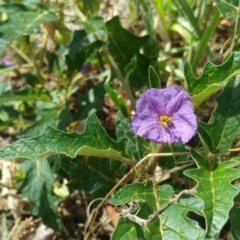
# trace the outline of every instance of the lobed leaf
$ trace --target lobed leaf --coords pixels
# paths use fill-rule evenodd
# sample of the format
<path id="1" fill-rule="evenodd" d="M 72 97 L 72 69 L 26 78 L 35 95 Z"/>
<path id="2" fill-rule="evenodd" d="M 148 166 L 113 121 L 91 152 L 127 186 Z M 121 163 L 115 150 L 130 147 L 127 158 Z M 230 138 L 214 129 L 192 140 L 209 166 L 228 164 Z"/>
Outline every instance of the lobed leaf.
<path id="1" fill-rule="evenodd" d="M 26 129 L 18 134 L 17 137 L 20 138 L 32 137 L 41 134 L 42 130 L 46 125 L 50 125 L 57 128 L 61 130 L 63 130 L 70 124 L 72 116 L 70 112 L 69 105 L 69 103 L 66 103 L 63 107 L 59 108 L 55 107 L 56 108 L 42 109 L 36 109 L 35 112 L 37 116 L 40 116 L 40 119 L 36 121 L 36 122 Z"/>
<path id="2" fill-rule="evenodd" d="M 32 87 L 29 85 L 28 84 L 25 88 L 17 91 L 14 91 L 10 90 L 5 92 L 0 95 L 0 104 L 5 102 L 16 101 L 40 101 L 51 102 L 52 99 L 50 95 L 46 90 L 47 89 L 42 88 L 37 91 Z"/>
<path id="3" fill-rule="evenodd" d="M 32 4 L 31 7 L 21 4 L 5 4 L 0 6 L 0 11 L 7 14 L 7 21 L 0 24 L 0 53 L 1 55 L 8 45 L 9 45 L 15 40 L 21 36 L 25 34 L 30 35 L 32 31 L 38 27 L 43 23 L 53 21 L 58 19 L 58 16 L 53 13 L 52 11 L 44 9 L 41 5 L 36 4 Z"/>
<path id="4" fill-rule="evenodd" d="M 240 198 L 240 194 L 238 192 L 238 194 L 234 199 L 234 205 L 229 214 L 230 222 L 231 220 L 231 231 L 232 239 L 237 240 L 238 240 L 240 236 L 239 225 L 240 205 L 239 207 Z M 235 186 L 239 189 L 238 190 L 240 189 L 240 185 L 238 182 Z M 239 161 L 239 158 L 235 159 Z"/>
<path id="5" fill-rule="evenodd" d="M 117 182 L 117 178 L 116 178 L 118 174 L 119 168 L 122 163 L 113 159 L 107 158 L 91 157 L 79 156 L 74 159 L 62 157 L 60 165 L 63 171 L 65 171 L 69 176 L 69 186 L 74 189 L 84 190 L 89 193 L 96 197 L 104 197 L 114 186 Z"/>
<path id="6" fill-rule="evenodd" d="M 64 154 L 72 158 L 76 157 L 77 155 L 94 156 L 100 157 L 115 158 L 119 159 L 122 156 L 126 156 L 125 151 L 127 144 L 127 139 L 123 139 L 119 142 L 115 142 L 114 140 L 110 139 L 106 132 L 101 126 L 96 116 L 91 114 L 88 119 L 85 131 L 82 134 L 72 133 L 69 134 L 56 129 L 50 126 L 46 126 L 43 131 L 41 135 L 34 137 L 19 140 L 13 144 L 9 145 L 0 151 L 0 159 L 10 159 L 16 157 L 21 157 L 33 159 L 37 159 L 42 157 L 48 155 Z"/>
<path id="7" fill-rule="evenodd" d="M 187 152 L 189 152 L 188 151 L 185 145 L 186 144 L 178 143 L 170 145 L 168 144 L 164 147 L 162 152 L 165 153 L 171 153 L 174 155 L 170 156 L 161 156 L 162 161 L 159 161 L 159 166 L 161 166 L 161 168 L 170 169 L 177 167 L 184 167 L 189 161 L 190 157 L 190 153 L 188 154 L 186 154 L 175 156 L 174 153 Z"/>
<path id="8" fill-rule="evenodd" d="M 184 171 L 185 175 L 193 179 L 197 182 L 196 192 L 194 195 L 200 199 L 204 202 L 204 206 L 203 210 L 206 222 L 207 237 L 211 239 L 219 235 L 222 228 L 228 219 L 228 214 L 233 205 L 233 200 L 237 193 L 238 193 L 238 189 L 231 184 L 232 181 L 240 177 L 240 169 L 234 169 L 235 166 L 239 165 L 239 161 L 227 161 L 220 163 L 212 164 L 200 154 L 193 150 L 192 149 L 191 154 L 196 163 L 197 163 L 198 169 L 191 169 Z"/>
<path id="9" fill-rule="evenodd" d="M 111 240 L 143 239 L 186 239 L 190 240 L 195 239 L 202 239 L 205 235 L 205 231 L 201 229 L 198 223 L 186 217 L 188 211 L 193 211 L 201 214 L 202 204 L 195 198 L 189 198 L 185 199 L 182 199 L 178 202 L 173 204 L 169 207 L 158 217 L 151 222 L 145 227 L 143 227 L 126 219 L 121 218 L 118 222 L 118 224 L 112 236 Z M 119 190 L 114 197 L 110 199 L 110 203 L 116 205 L 122 205 L 134 201 L 138 203 L 139 207 L 132 213 L 143 219 L 147 219 L 148 216 L 167 203 L 174 195 L 173 188 L 169 185 L 165 185 L 159 186 L 154 192 L 152 182 L 148 181 L 145 183 L 136 183 L 128 185 Z M 154 197 L 157 196 L 157 199 Z"/>
<path id="10" fill-rule="evenodd" d="M 87 44 L 90 42 L 87 39 L 87 35 L 85 30 L 83 29 L 81 30 L 77 30 L 73 32 L 72 40 L 68 46 L 69 50 L 68 55 L 69 57 L 74 58 L 76 55 L 80 50 L 83 44 Z"/>
<path id="11" fill-rule="evenodd" d="M 61 220 L 60 215 L 57 214 L 57 207 L 61 199 L 60 197 L 56 196 L 53 192 L 53 187 L 52 189 L 53 184 L 57 177 L 57 175 L 53 173 L 46 158 L 35 161 L 24 159 L 20 164 L 21 168 L 25 171 L 25 178 L 21 187 L 19 190 L 19 193 L 28 198 L 31 204 L 31 213 L 36 216 L 38 216 L 42 218 L 44 224 L 56 230 L 60 230 L 61 226 Z"/>
<path id="12" fill-rule="evenodd" d="M 223 16 L 223 17 L 227 18 L 232 17 L 236 17 L 238 16 L 239 8 L 238 10 L 239 5 L 239 3 L 238 1 L 230 0 L 217 0 L 215 1 L 218 8 L 220 12 Z"/>
<path id="13" fill-rule="evenodd" d="M 86 22 L 81 22 L 82 26 L 83 25 L 86 32 L 91 35 L 92 34 L 96 41 L 97 39 L 106 42 L 108 39 L 108 34 L 104 23 L 104 19 L 102 17 L 98 16 L 93 16 L 89 18 L 88 18 Z"/>
<path id="14" fill-rule="evenodd" d="M 203 139 L 209 147 L 209 149 L 212 153 L 216 152 L 216 149 L 221 150 L 228 150 L 231 146 L 237 135 L 240 134 L 240 107 L 239 109 L 240 101 L 240 78 L 238 77 L 233 83 L 232 81 L 228 83 L 223 92 L 220 96 L 216 97 L 217 105 L 218 103 L 217 109 L 213 112 L 212 116 L 213 122 L 209 124 L 201 122 L 199 122 L 199 133 Z"/>
<path id="15" fill-rule="evenodd" d="M 240 52 L 233 52 L 230 56 L 222 65 L 215 65 L 209 62 L 204 67 L 202 75 L 198 78 L 194 76 L 190 65 L 187 61 L 184 66 L 184 72 L 185 76 L 188 86 L 188 90 L 192 98 L 195 109 L 202 103 L 210 96 L 226 85 L 227 83 L 240 73 Z"/>
<path id="16" fill-rule="evenodd" d="M 81 120 L 86 118 L 91 114 L 102 109 L 102 106 L 104 98 L 105 93 L 104 82 L 99 82 L 94 88 L 90 89 L 86 95 L 83 95 L 78 98 L 77 109 L 77 110 L 73 117 L 76 120 Z"/>
<path id="17" fill-rule="evenodd" d="M 106 23 L 106 27 L 108 32 L 108 36 L 109 42 L 108 47 L 111 54 L 115 61 L 118 65 L 120 69 L 122 69 L 130 63 L 132 58 L 139 52 L 139 50 L 147 40 L 149 38 L 147 37 L 138 37 L 132 34 L 123 28 L 122 27 L 121 25 L 118 17 L 113 17 L 111 20 Z"/>
<path id="18" fill-rule="evenodd" d="M 129 81 L 132 87 L 140 88 L 144 86 L 149 84 L 148 77 L 148 69 L 149 65 L 153 64 L 152 60 L 145 56 L 145 55 L 138 53 L 136 56 L 136 68 L 133 72 L 129 77 Z"/>
<path id="19" fill-rule="evenodd" d="M 144 157 L 147 152 L 149 143 L 150 143 L 149 140 L 145 139 L 142 138 L 133 133 L 131 129 L 131 125 L 129 119 L 125 118 L 122 114 L 119 114 L 116 121 L 116 136 L 118 140 L 121 140 L 126 138 L 129 140 L 128 142 L 126 151 L 129 156 L 131 156 L 131 158 L 137 161 Z"/>

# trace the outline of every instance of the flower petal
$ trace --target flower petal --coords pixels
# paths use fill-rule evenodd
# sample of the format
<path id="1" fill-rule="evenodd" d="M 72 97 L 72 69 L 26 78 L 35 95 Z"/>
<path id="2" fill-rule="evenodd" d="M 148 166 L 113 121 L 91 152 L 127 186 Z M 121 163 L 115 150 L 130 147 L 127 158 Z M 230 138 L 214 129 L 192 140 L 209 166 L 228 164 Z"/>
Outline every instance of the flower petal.
<path id="1" fill-rule="evenodd" d="M 181 141 L 179 142 L 185 143 L 189 141 L 196 133 L 197 129 L 197 123 L 196 118 L 194 114 L 185 114 L 187 115 L 174 114 L 173 120 L 174 128 L 175 126 L 174 134 L 176 141 L 177 142 Z"/>
<path id="2" fill-rule="evenodd" d="M 187 92 L 175 86 L 174 91 L 177 94 L 173 97 L 171 98 L 167 104 L 166 108 L 167 114 L 171 116 L 180 109 L 185 108 L 185 105 L 190 107 L 190 108 L 192 112 L 192 105 L 191 98 L 189 97 Z"/>
<path id="3" fill-rule="evenodd" d="M 160 124 L 157 118 L 153 118 L 150 116 L 149 116 L 142 114 L 135 114 L 135 115 L 132 121 L 132 130 L 138 135 L 142 137 L 147 137 L 152 129 L 153 128 L 158 127 Z"/>
<path id="4" fill-rule="evenodd" d="M 171 142 L 171 133 L 168 128 L 163 127 L 160 123 L 159 120 L 160 119 L 152 118 L 152 117 L 141 114 L 135 114 L 135 115 L 132 121 L 132 130 L 139 136 L 144 137 L 142 138 L 147 138 L 152 141 L 156 143 L 162 143 Z"/>
<path id="5" fill-rule="evenodd" d="M 193 105 L 191 99 L 186 91 L 181 89 L 176 86 L 174 86 L 164 89 L 155 89 L 153 88 L 148 90 L 143 94 L 141 95 L 136 104 L 136 113 L 132 121 L 132 130 L 138 135 L 142 137 L 147 138 L 154 142 L 161 143 L 174 143 L 181 142 L 185 143 L 189 141 L 196 133 L 197 128 L 197 124 L 196 117 L 193 111 Z M 171 117 L 171 122 L 168 126 L 163 126 L 160 121 L 160 116 L 165 115 Z"/>
<path id="6" fill-rule="evenodd" d="M 136 104 L 136 109 L 138 113 L 140 113 L 153 116 L 164 114 L 165 110 L 165 105 L 166 105 L 164 101 L 159 101 L 159 100 L 161 97 L 161 92 L 159 92 L 159 89 L 152 88 L 148 90 L 145 93 L 141 95 Z"/>

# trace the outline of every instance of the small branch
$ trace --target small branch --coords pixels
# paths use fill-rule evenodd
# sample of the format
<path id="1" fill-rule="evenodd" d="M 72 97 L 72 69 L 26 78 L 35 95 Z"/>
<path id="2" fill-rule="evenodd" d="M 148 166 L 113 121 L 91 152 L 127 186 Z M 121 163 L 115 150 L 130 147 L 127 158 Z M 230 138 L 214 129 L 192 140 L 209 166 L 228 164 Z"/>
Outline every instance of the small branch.
<path id="1" fill-rule="evenodd" d="M 186 189 L 182 191 L 167 203 L 156 212 L 149 216 L 147 220 L 147 224 L 151 222 L 157 217 L 172 204 L 176 202 L 180 199 L 182 195 L 186 194 L 189 195 L 195 192 L 196 192 L 195 188 L 188 190 Z"/>
<path id="2" fill-rule="evenodd" d="M 21 219 L 19 218 L 17 218 L 14 225 L 9 234 L 7 238 L 5 239 L 8 240 L 12 239 L 12 235 L 15 235 L 16 237 L 16 233 L 17 229 L 19 226 L 21 222 Z"/>
<path id="3" fill-rule="evenodd" d="M 85 15 L 81 12 L 77 3 L 77 0 L 72 0 L 73 10 L 74 8 L 75 14 L 80 20 L 85 22 L 87 19 Z"/>
<path id="4" fill-rule="evenodd" d="M 147 173 L 151 175 L 153 174 L 158 163 L 159 159 L 160 156 L 152 156 L 150 160 L 149 161 L 146 171 Z M 163 149 L 165 145 L 166 144 L 159 144 L 157 148 L 156 153 L 161 153 L 161 152 Z"/>
<path id="5" fill-rule="evenodd" d="M 19 49 L 13 44 L 10 46 L 23 60 L 24 60 L 30 65 L 34 66 L 34 62 L 22 51 Z"/>
<path id="6" fill-rule="evenodd" d="M 13 186 L 11 186 L 7 184 L 3 183 L 0 181 L 0 186 L 3 187 L 10 189 L 16 189 L 17 191 L 17 187 L 12 185 Z"/>
<path id="7" fill-rule="evenodd" d="M 189 195 L 195 192 L 196 191 L 194 187 L 193 189 L 188 190 L 184 190 L 182 191 L 167 203 L 162 207 L 154 213 L 150 215 L 147 219 L 147 220 L 141 218 L 133 214 L 131 214 L 131 210 L 129 211 L 125 211 L 120 214 L 124 217 L 122 218 L 127 218 L 132 221 L 142 226 L 146 226 L 145 227 L 156 218 L 172 204 L 176 202 L 180 199 L 183 194 L 187 194 Z"/>

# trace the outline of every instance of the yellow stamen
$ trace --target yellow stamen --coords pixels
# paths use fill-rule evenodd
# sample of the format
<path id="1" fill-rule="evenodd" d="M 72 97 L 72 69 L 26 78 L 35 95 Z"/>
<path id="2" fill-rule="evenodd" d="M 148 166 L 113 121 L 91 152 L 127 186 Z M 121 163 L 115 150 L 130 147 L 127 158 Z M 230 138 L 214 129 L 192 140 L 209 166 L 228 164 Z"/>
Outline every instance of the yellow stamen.
<path id="1" fill-rule="evenodd" d="M 172 118 L 171 117 L 166 115 L 164 115 L 160 116 L 159 120 L 160 118 L 160 123 L 165 127 L 167 127 L 171 124 L 172 120 Z"/>

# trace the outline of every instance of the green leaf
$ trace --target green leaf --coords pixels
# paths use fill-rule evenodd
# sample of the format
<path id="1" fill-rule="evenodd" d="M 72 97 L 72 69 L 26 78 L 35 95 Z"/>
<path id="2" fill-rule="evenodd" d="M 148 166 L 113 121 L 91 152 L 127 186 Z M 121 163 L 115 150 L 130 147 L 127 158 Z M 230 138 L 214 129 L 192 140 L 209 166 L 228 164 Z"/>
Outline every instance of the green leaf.
<path id="1" fill-rule="evenodd" d="M 60 230 L 61 224 L 61 218 L 57 213 L 57 209 L 58 205 L 61 200 L 61 198 L 57 196 L 53 193 L 53 184 L 56 179 L 57 175 L 52 173 L 51 169 L 48 162 L 44 157 L 40 160 L 34 161 L 26 159 L 20 163 L 21 168 L 25 171 L 25 178 L 21 187 L 19 190 L 19 193 L 28 198 L 31 204 L 31 213 L 42 218 L 44 224 L 56 230 Z"/>
<path id="2" fill-rule="evenodd" d="M 113 159 L 106 158 L 92 157 L 87 157 L 79 156 L 73 160 L 69 158 L 63 157 L 61 160 L 61 166 L 62 170 L 66 172 L 69 176 L 69 186 L 74 189 L 84 190 L 89 193 L 96 197 L 104 197 L 114 186 L 117 182 L 117 175 L 119 168 L 122 163 Z"/>
<path id="3" fill-rule="evenodd" d="M 100 47 L 101 46 L 101 42 L 100 41 L 96 41 L 92 43 L 90 43 L 92 44 L 83 42 L 80 46 L 82 47 L 80 49 L 77 53 L 77 48 L 70 49 L 69 54 L 65 56 L 66 58 L 66 62 L 68 67 L 68 71 L 67 72 L 69 77 L 71 77 L 74 72 L 75 74 L 75 71 L 81 71 L 83 68 L 85 62 L 97 53 L 97 51 Z"/>
<path id="4" fill-rule="evenodd" d="M 104 82 L 100 82 L 93 88 L 88 91 L 88 94 L 78 97 L 77 110 L 73 117 L 75 121 L 76 120 L 81 120 L 86 118 L 91 114 L 102 109 L 102 106 L 105 94 Z"/>
<path id="5" fill-rule="evenodd" d="M 41 135 L 35 137 L 24 139 L 19 140 L 1 150 L 0 151 L 0 159 L 9 159 L 17 157 L 21 157 L 33 159 L 38 159 L 46 155 L 64 154 L 72 158 L 76 157 L 78 155 L 92 156 L 113 158 L 118 159 L 122 156 L 126 156 L 125 151 L 127 145 L 128 139 L 123 139 L 118 142 L 113 141 L 115 140 L 110 139 L 106 132 L 101 126 L 96 116 L 91 114 L 88 119 L 85 131 L 82 134 L 72 133 L 69 134 L 61 131 L 49 126 L 45 127 Z"/>
<path id="6" fill-rule="evenodd" d="M 108 39 L 108 35 L 107 30 L 105 26 L 104 20 L 102 17 L 98 16 L 93 16 L 89 18 L 88 18 L 86 22 L 82 22 L 81 20 L 81 23 L 84 27 L 85 31 L 90 35 L 89 37 L 91 38 L 92 37 L 95 39 L 93 40 L 98 40 L 106 42 Z M 94 36 L 91 36 L 92 34 Z"/>
<path id="7" fill-rule="evenodd" d="M 148 69 L 149 77 L 150 88 L 161 88 L 161 83 L 160 79 L 158 75 L 152 66 L 150 65 Z"/>
<path id="8" fill-rule="evenodd" d="M 152 62 L 149 58 L 148 58 L 142 54 L 138 53 L 136 56 L 136 68 L 132 74 L 130 75 L 129 80 L 131 86 L 138 88 L 140 88 L 144 86 L 149 84 L 148 77 L 148 69 L 150 64 L 151 66 Z"/>
<path id="9" fill-rule="evenodd" d="M 106 26 L 108 33 L 109 42 L 108 47 L 111 54 L 120 69 L 124 70 L 124 67 L 128 65 L 133 57 L 138 53 L 140 49 L 143 45 L 148 39 L 148 36 L 142 37 L 138 37 L 132 34 L 123 28 L 122 27 L 121 25 L 118 17 L 113 17 L 111 20 L 106 23 Z"/>
<path id="10" fill-rule="evenodd" d="M 42 88 L 37 91 L 32 87 L 29 85 L 27 85 L 24 89 L 16 91 L 14 91 L 10 90 L 5 92 L 0 95 L 0 104 L 5 102 L 14 101 L 40 101 L 51 102 L 52 99 L 50 95 L 46 90 L 47 89 Z"/>
<path id="11" fill-rule="evenodd" d="M 184 154 L 176 156 L 175 157 L 174 153 L 188 152 L 188 150 L 186 148 L 185 144 L 179 143 L 175 143 L 177 144 L 167 145 L 165 146 L 162 152 L 165 153 L 172 153 L 173 155 L 174 156 L 170 156 L 164 157 L 166 156 L 161 156 L 161 161 L 159 161 L 159 165 L 163 168 L 167 169 L 171 169 L 177 167 L 181 167 L 187 165 L 187 161 L 189 161 L 190 155 L 190 151 L 189 154 Z"/>
<path id="12" fill-rule="evenodd" d="M 220 152 L 219 150 L 214 147 L 212 140 L 212 136 L 209 135 L 209 134 L 202 125 L 202 122 L 198 122 L 198 134 L 200 138 L 203 145 L 204 150 L 209 153 L 209 151 L 214 154 L 216 154 Z"/>
<path id="13" fill-rule="evenodd" d="M 125 65 L 124 71 L 125 71 L 127 76 L 131 75 L 137 68 L 137 59 L 136 54 L 131 60 L 131 61 L 126 67 Z"/>
<path id="14" fill-rule="evenodd" d="M 101 1 L 99 0 L 82 0 L 77 2 L 79 7 L 80 7 L 81 11 L 86 15 L 90 12 L 93 13 L 97 11 L 99 9 Z"/>
<path id="15" fill-rule="evenodd" d="M 147 42 L 145 43 L 143 47 L 143 51 L 145 56 L 152 60 L 156 60 L 158 58 L 160 50 L 160 44 L 158 39 L 157 38 L 155 33 L 152 33 L 149 38 Z"/>
<path id="16" fill-rule="evenodd" d="M 42 130 L 46 125 L 50 125 L 57 128 L 61 130 L 63 130 L 70 124 L 71 120 L 71 114 L 69 108 L 69 103 L 68 103 L 63 106 L 63 107 L 59 109 L 56 107 L 52 109 L 42 109 L 40 110 L 36 109 L 35 113 L 37 114 L 36 115 L 41 117 L 41 118 L 29 127 L 23 131 L 18 134 L 18 138 L 23 138 L 35 136 L 41 134 Z"/>
<path id="17" fill-rule="evenodd" d="M 220 12 L 225 18 L 234 17 L 238 16 L 239 11 L 238 6 L 239 8 L 239 1 L 237 0 L 217 0 L 215 1 Z"/>
<path id="18" fill-rule="evenodd" d="M 198 169 L 191 169 L 184 171 L 185 175 L 195 180 L 197 183 L 196 193 L 194 195 L 200 199 L 204 202 L 204 206 L 203 210 L 206 221 L 206 229 L 208 238 L 212 239 L 219 234 L 222 228 L 228 219 L 228 214 L 233 205 L 233 200 L 238 192 L 237 188 L 231 185 L 231 182 L 236 179 L 240 177 L 240 170 L 233 167 L 239 165 L 239 161 L 226 161 L 221 163 L 211 164 L 203 156 L 192 149 L 191 154 L 196 163 L 197 163 Z"/>
<path id="19" fill-rule="evenodd" d="M 4 94 L 3 93 L 11 90 L 11 85 L 6 83 L 0 82 L 0 95 Z"/>
<path id="20" fill-rule="evenodd" d="M 0 56 L 9 44 L 10 45 L 14 40 L 25 34 L 30 35 L 32 31 L 38 27 L 43 23 L 53 21 L 59 18 L 52 12 L 43 8 L 41 5 L 33 4 L 31 6 L 26 6 L 22 4 L 7 4 L 3 5 L 0 5 L 0 12 L 3 12 L 7 14 L 7 21 L 1 23 L 0 28 Z"/>
<path id="21" fill-rule="evenodd" d="M 239 220 L 240 210 L 239 201 L 240 203 L 240 194 L 238 193 L 234 200 L 234 205 L 229 214 L 230 219 L 231 223 L 231 234 L 233 238 L 231 239 L 238 240 L 240 236 Z M 239 183 L 235 185 L 238 189 L 239 191 L 240 187 L 240 185 Z M 235 160 L 239 160 L 239 158 L 238 158 Z"/>
<path id="22" fill-rule="evenodd" d="M 228 150 L 231 146 L 236 137 L 240 132 L 240 107 L 239 109 L 240 101 L 240 78 L 237 78 L 234 82 L 232 81 L 228 83 L 223 92 L 220 96 L 216 97 L 216 100 L 218 105 L 217 109 L 213 112 L 212 116 L 213 122 L 209 124 L 201 122 L 198 123 L 201 129 L 199 132 L 202 138 L 209 145 L 209 150 L 215 153 L 214 149 L 223 150 Z"/>
<path id="23" fill-rule="evenodd" d="M 188 91 L 192 97 L 193 102 L 195 109 L 202 103 L 210 96 L 226 85 L 229 81 L 234 79 L 240 72 L 240 52 L 234 52 L 222 65 L 216 66 L 209 62 L 204 67 L 202 75 L 198 78 L 194 76 L 190 65 L 187 61 L 184 66 L 184 72 L 185 76 L 188 86 Z"/>
<path id="24" fill-rule="evenodd" d="M 184 198 L 173 204 L 164 211 L 160 216 L 155 219 L 145 227 L 143 227 L 126 219 L 121 218 L 118 222 L 118 224 L 112 236 L 111 240 L 146 239 L 154 239 L 158 240 L 165 239 L 202 239 L 205 234 L 204 230 L 200 228 L 197 222 L 186 217 L 189 211 L 193 211 L 201 214 L 202 203 L 195 198 Z M 114 197 L 110 199 L 110 203 L 114 205 L 122 205 L 134 201 L 138 203 L 139 207 L 132 213 L 143 219 L 146 219 L 158 209 L 166 204 L 174 195 L 174 191 L 170 185 L 163 185 L 158 187 L 154 193 L 152 182 L 148 181 L 145 183 L 136 183 L 128 185 L 119 190 Z M 157 194 L 157 199 L 154 198 Z M 155 206 L 157 202 L 158 206 Z"/>
<path id="25" fill-rule="evenodd" d="M 124 101 L 118 93 L 109 85 L 105 84 L 105 89 L 108 94 L 115 104 L 116 106 L 120 111 L 123 115 L 124 117 L 128 118 L 128 111 Z"/>
<path id="26" fill-rule="evenodd" d="M 89 42 L 86 37 L 87 35 L 85 30 L 83 29 L 81 30 L 77 30 L 73 32 L 73 35 L 72 40 L 68 47 L 69 49 L 68 56 L 70 56 L 72 58 L 76 57 L 75 56 L 80 50 L 83 44 L 88 44 Z"/>
<path id="27" fill-rule="evenodd" d="M 41 116 L 41 119 L 37 121 L 29 127 L 27 128 L 23 131 L 18 134 L 18 138 L 23 138 L 35 136 L 40 134 L 41 133 L 43 128 L 48 124 L 52 126 L 53 127 L 57 127 L 56 124 L 56 118 L 58 111 L 58 109 L 44 109 L 46 110 L 38 111 L 35 113 L 39 116 Z"/>
<path id="28" fill-rule="evenodd" d="M 127 148 L 126 150 L 129 156 L 131 156 L 132 159 L 138 161 L 145 156 L 148 150 L 149 140 L 142 138 L 133 133 L 131 129 L 131 125 L 129 119 L 125 118 L 122 114 L 119 114 L 116 121 L 116 135 L 118 140 L 125 139 L 126 137 L 129 141 L 128 142 Z"/>

